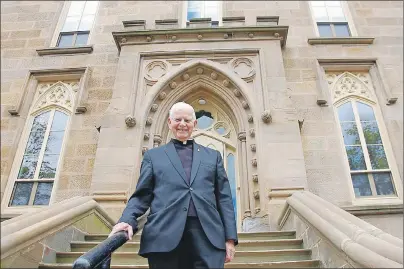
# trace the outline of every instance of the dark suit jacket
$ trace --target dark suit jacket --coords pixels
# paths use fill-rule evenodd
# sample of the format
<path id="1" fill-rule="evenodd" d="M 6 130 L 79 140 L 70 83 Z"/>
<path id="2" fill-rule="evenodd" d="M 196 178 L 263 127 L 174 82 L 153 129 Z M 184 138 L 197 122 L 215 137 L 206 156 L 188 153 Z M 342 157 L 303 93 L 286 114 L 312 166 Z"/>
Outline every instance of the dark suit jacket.
<path id="1" fill-rule="evenodd" d="M 135 232 L 137 231 L 137 218 L 142 216 L 150 206 L 150 212 L 142 233 L 139 255 L 146 257 L 149 252 L 167 252 L 173 250 L 179 243 L 185 226 L 189 204 L 192 197 L 198 216 L 204 231 L 212 244 L 219 249 L 225 249 L 225 240 L 234 239 L 237 245 L 237 235 L 236 224 L 229 182 L 223 164 L 223 159 L 218 151 L 194 143 L 192 168 L 190 181 L 188 185 L 182 164 L 172 141 L 168 144 L 148 150 L 145 154 L 142 162 L 139 180 L 135 191 L 131 197 L 118 223 L 123 222 L 130 224 Z"/>

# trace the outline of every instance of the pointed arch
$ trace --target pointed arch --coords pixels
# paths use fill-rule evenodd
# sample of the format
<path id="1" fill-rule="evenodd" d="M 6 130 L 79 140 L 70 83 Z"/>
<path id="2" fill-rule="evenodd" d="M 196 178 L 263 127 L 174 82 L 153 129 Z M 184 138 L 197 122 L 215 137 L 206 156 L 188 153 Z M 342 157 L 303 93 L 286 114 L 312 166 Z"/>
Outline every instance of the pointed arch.
<path id="1" fill-rule="evenodd" d="M 63 82 L 59 81 L 50 86 L 49 88 L 40 88 L 38 93 L 39 95 L 37 99 L 34 103 L 32 107 L 31 114 L 46 110 L 49 106 L 54 106 L 62 108 L 72 113 L 74 106 L 74 93 L 70 86 Z"/>
<path id="2" fill-rule="evenodd" d="M 350 72 L 346 71 L 337 77 L 331 86 L 332 92 L 333 104 L 341 103 L 352 97 L 359 98 L 371 103 L 375 104 L 374 96 L 369 86 L 355 75 Z"/>

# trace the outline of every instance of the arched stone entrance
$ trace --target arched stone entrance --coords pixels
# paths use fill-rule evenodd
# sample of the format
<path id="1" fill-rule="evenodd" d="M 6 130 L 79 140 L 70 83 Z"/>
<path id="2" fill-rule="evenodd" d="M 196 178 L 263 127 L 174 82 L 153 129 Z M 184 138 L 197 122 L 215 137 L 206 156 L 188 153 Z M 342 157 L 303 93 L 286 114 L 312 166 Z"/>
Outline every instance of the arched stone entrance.
<path id="1" fill-rule="evenodd" d="M 201 144 L 216 149 L 222 154 L 231 185 L 235 208 L 237 213 L 238 227 L 241 231 L 241 224 L 243 219 L 252 215 L 250 204 L 251 194 L 251 180 L 256 164 L 248 161 L 251 152 L 247 151 L 247 142 L 255 145 L 254 116 L 253 108 L 250 107 L 252 96 L 247 92 L 243 81 L 236 77 L 231 73 L 223 70 L 215 63 L 205 60 L 196 60 L 188 63 L 176 70 L 171 74 L 166 74 L 163 79 L 154 85 L 150 92 L 147 109 L 144 113 L 146 120 L 143 130 L 143 152 L 151 147 L 156 147 L 170 140 L 171 134 L 167 125 L 168 111 L 173 104 L 180 101 L 184 101 L 193 105 L 198 115 L 200 123 L 193 134 L 196 141 Z M 250 133 L 248 140 L 246 133 Z"/>

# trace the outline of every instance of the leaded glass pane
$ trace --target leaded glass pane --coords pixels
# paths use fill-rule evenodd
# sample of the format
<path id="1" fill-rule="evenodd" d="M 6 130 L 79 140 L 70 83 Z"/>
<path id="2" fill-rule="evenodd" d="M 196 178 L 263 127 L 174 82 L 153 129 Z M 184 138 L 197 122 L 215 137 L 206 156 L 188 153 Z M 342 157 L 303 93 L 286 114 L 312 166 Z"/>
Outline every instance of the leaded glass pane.
<path id="1" fill-rule="evenodd" d="M 224 135 L 227 131 L 225 127 L 221 126 L 217 128 L 216 127 L 216 132 L 221 135 Z"/>
<path id="2" fill-rule="evenodd" d="M 369 154 L 370 162 L 371 160 L 372 169 L 387 169 L 389 168 L 387 160 L 384 149 L 385 148 L 381 145 L 367 145 L 367 147 Z"/>
<path id="3" fill-rule="evenodd" d="M 350 35 L 348 24 L 334 24 L 334 28 L 336 37 L 349 37 Z"/>
<path id="4" fill-rule="evenodd" d="M 363 153 L 361 146 L 346 146 L 346 150 L 348 158 L 350 169 L 351 170 L 366 170 L 366 165 Z"/>
<path id="5" fill-rule="evenodd" d="M 368 176 L 367 174 L 352 174 L 351 176 L 355 194 L 356 197 L 367 196 L 371 196 L 372 194 L 369 181 Z"/>
<path id="6" fill-rule="evenodd" d="M 395 191 L 392 183 L 390 171 L 385 173 L 373 173 L 373 178 L 376 186 L 376 190 L 378 195 L 395 195 Z"/>
<path id="7" fill-rule="evenodd" d="M 20 179 L 33 179 L 34 177 L 36 167 L 38 158 L 37 154 L 36 156 L 34 156 L 24 155 L 20 168 L 19 173 L 17 178 Z"/>
<path id="8" fill-rule="evenodd" d="M 14 187 L 13 196 L 10 203 L 10 206 L 15 206 L 28 205 L 33 185 L 33 182 L 17 182 Z"/>
<path id="9" fill-rule="evenodd" d="M 83 14 L 88 15 L 86 14 L 90 14 L 94 15 L 96 12 L 98 5 L 99 2 L 97 1 L 86 1 L 86 3 Z"/>
<path id="10" fill-rule="evenodd" d="M 350 102 L 348 102 L 338 107 L 338 112 L 339 120 L 342 121 L 355 121 L 354 112 L 353 114 L 352 103 Z"/>
<path id="11" fill-rule="evenodd" d="M 341 122 L 341 127 L 345 145 L 360 145 L 360 140 L 358 130 L 355 122 Z"/>
<path id="12" fill-rule="evenodd" d="M 361 121 L 374 121 L 376 120 L 374 114 L 372 107 L 368 105 L 361 102 L 357 102 L 357 106 L 359 115 Z"/>
<path id="13" fill-rule="evenodd" d="M 55 178 L 56 171 L 59 157 L 59 155 L 47 155 L 45 154 L 42 162 L 41 167 L 39 174 L 39 178 Z"/>
<path id="14" fill-rule="evenodd" d="M 331 37 L 333 36 L 330 24 L 318 24 L 318 29 L 320 37 Z"/>
<path id="15" fill-rule="evenodd" d="M 78 28 L 80 20 L 80 16 L 76 16 L 72 17 L 67 17 L 61 32 L 67 32 L 76 31 Z"/>
<path id="16" fill-rule="evenodd" d="M 33 205 L 48 205 L 49 203 L 50 198 L 52 190 L 53 183 L 49 183 L 48 182 L 44 183 L 38 183 Z"/>
<path id="17" fill-rule="evenodd" d="M 31 132 L 27 142 L 27 145 L 24 154 L 27 155 L 38 155 L 40 151 L 42 146 L 45 133 L 45 131 L 41 132 Z"/>
<path id="18" fill-rule="evenodd" d="M 213 124 L 214 120 L 212 115 L 211 112 L 205 111 L 206 110 L 201 110 L 197 112 L 196 111 L 197 124 L 197 128 L 201 129 L 205 129 L 209 127 Z"/>
<path id="19" fill-rule="evenodd" d="M 69 7 L 68 17 L 73 16 L 80 16 L 83 11 L 83 9 L 86 3 L 86 1 L 72 1 L 71 4 L 70 9 Z"/>
<path id="20" fill-rule="evenodd" d="M 45 154 L 59 154 L 61 149 L 63 139 L 64 135 L 64 131 L 57 131 L 53 132 L 50 132 L 47 143 L 45 151 Z"/>
<path id="21" fill-rule="evenodd" d="M 382 144 L 381 136 L 380 135 L 378 126 L 376 121 L 372 122 L 361 122 L 363 130 L 366 143 L 367 144 Z"/>
<path id="22" fill-rule="evenodd" d="M 56 110 L 55 113 L 52 124 L 51 131 L 60 131 L 65 130 L 67 121 L 69 116 L 64 113 Z"/>
<path id="23" fill-rule="evenodd" d="M 77 34 L 76 40 L 75 42 L 75 46 L 86 45 L 88 40 L 89 34 L 87 33 L 79 33 L 81 34 Z"/>

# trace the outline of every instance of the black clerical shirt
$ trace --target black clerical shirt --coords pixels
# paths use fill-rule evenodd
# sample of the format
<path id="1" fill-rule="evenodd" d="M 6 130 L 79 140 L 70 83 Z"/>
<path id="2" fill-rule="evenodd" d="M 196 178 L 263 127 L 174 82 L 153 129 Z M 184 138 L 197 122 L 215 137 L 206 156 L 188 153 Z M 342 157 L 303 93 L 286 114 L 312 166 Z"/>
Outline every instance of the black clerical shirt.
<path id="1" fill-rule="evenodd" d="M 184 169 L 186 175 L 186 179 L 189 185 L 191 175 L 193 156 L 193 147 L 194 141 L 192 140 L 187 140 L 185 143 L 176 139 L 172 139 L 173 142 Z M 191 198 L 189 206 L 188 215 L 189 216 L 197 216 L 195 207 L 192 198 Z"/>

